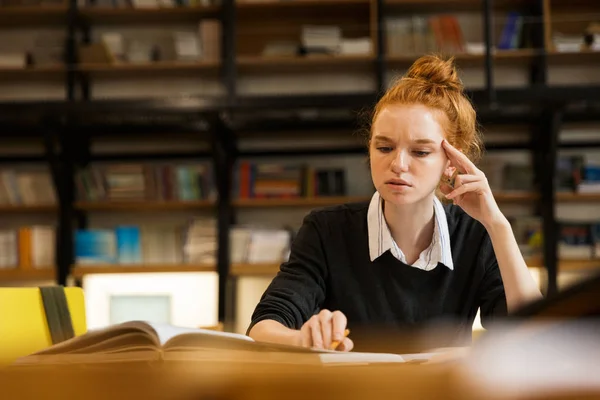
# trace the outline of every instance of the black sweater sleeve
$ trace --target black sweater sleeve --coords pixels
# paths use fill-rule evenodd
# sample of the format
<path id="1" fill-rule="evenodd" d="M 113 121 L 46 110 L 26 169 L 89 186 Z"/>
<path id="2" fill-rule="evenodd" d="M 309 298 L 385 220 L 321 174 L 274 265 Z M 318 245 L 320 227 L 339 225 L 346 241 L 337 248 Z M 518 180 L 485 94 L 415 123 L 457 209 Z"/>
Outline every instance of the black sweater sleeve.
<path id="1" fill-rule="evenodd" d="M 500 271 L 489 235 L 486 232 L 484 238 L 480 252 L 480 261 L 483 268 L 484 268 L 483 279 L 479 288 L 480 314 L 482 326 L 487 329 L 492 322 L 497 318 L 502 317 L 507 315 L 507 307 L 504 287 Z"/>
<path id="2" fill-rule="evenodd" d="M 318 225 L 315 213 L 311 212 L 304 220 L 292 244 L 289 259 L 280 265 L 280 270 L 266 290 L 254 311 L 247 332 L 248 333 L 254 325 L 260 321 L 269 319 L 277 321 L 289 328 L 298 329 L 315 313 L 319 310 L 325 298 L 327 266 L 323 243 L 318 229 Z"/>

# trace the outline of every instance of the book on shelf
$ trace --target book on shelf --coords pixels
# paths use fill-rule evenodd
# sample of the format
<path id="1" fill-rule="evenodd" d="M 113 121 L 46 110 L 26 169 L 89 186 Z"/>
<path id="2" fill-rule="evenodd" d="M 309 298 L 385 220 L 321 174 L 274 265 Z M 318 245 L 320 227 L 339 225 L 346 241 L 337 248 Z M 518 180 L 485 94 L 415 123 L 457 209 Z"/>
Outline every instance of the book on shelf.
<path id="1" fill-rule="evenodd" d="M 346 174 L 344 169 L 336 167 L 315 167 L 303 164 L 264 163 L 241 161 L 234 171 L 233 184 L 233 197 L 242 199 L 255 198 L 289 198 L 331 196 L 343 196 L 347 194 L 346 181 Z"/>
<path id="2" fill-rule="evenodd" d="M 55 205 L 57 197 L 50 173 L 43 170 L 24 170 L 4 169 L 0 171 L 0 204 L 5 205 Z"/>
<path id="3" fill-rule="evenodd" d="M 216 199 L 216 190 L 212 164 L 208 162 L 200 163 L 144 163 L 95 165 L 77 172 L 75 181 L 78 200 L 91 201 L 181 201 L 210 200 Z"/>
<path id="4" fill-rule="evenodd" d="M 591 160 L 587 160 L 584 155 L 574 155 L 570 156 L 558 156 L 555 177 L 557 191 L 562 192 L 593 193 L 600 193 L 600 166 Z"/>
<path id="5" fill-rule="evenodd" d="M 288 229 L 279 229 L 237 225 L 232 227 L 230 231 L 230 248 L 231 262 L 239 264 L 278 264 L 288 259 L 293 233 Z"/>
<path id="6" fill-rule="evenodd" d="M 413 55 L 419 55 L 434 52 L 441 52 L 447 54 L 459 54 L 463 53 L 482 54 L 486 51 L 483 41 L 476 41 L 464 34 L 461 24 L 468 24 L 468 20 L 460 21 L 456 15 L 448 14 L 433 15 L 390 16 L 384 21 L 387 37 L 386 46 L 388 55 L 394 56 Z M 528 31 L 531 24 L 525 24 L 522 15 L 517 12 L 510 12 L 507 17 L 500 36 L 497 41 L 496 48 L 502 50 L 512 50 L 530 47 Z"/>
<path id="7" fill-rule="evenodd" d="M 84 334 L 62 342 L 16 360 L 13 366 L 83 364 L 101 364 L 121 362 L 143 363 L 169 361 L 192 361 L 240 363 L 274 363 L 320 365 L 335 365 L 353 363 L 367 364 L 374 363 L 401 363 L 424 356 L 403 356 L 398 354 L 376 353 L 341 352 L 333 350 L 317 350 L 301 347 L 259 342 L 245 335 L 206 329 L 177 327 L 169 325 L 140 321 L 129 321 L 104 328 L 92 330 Z"/>
<path id="8" fill-rule="evenodd" d="M 149 222 L 142 225 L 119 225 L 112 228 L 105 228 L 77 230 L 75 234 L 75 258 L 77 264 L 92 265 L 126 265 L 133 266 L 138 265 L 169 264 L 173 265 L 184 264 L 216 264 L 217 240 L 216 221 L 212 218 L 193 218 L 184 225 L 155 223 Z"/>
<path id="9" fill-rule="evenodd" d="M 23 226 L 16 229 L 4 229 L 0 230 L 0 269 L 11 269 L 18 268 L 26 270 L 50 268 L 55 264 L 56 242 L 56 234 L 54 226 L 36 225 L 31 226 Z"/>
<path id="10" fill-rule="evenodd" d="M 558 254 L 559 258 L 564 259 L 589 259 L 600 258 L 600 222 L 579 222 L 559 221 Z"/>

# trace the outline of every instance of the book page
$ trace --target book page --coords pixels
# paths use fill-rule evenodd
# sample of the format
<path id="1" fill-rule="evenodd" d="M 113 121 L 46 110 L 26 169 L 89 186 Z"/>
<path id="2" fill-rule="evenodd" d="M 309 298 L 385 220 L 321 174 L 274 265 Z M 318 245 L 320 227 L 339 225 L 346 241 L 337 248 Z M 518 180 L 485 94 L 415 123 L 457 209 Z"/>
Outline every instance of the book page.
<path id="1" fill-rule="evenodd" d="M 347 364 L 351 364 L 355 365 L 362 364 L 387 363 L 403 363 L 407 361 L 402 356 L 397 354 L 379 353 L 344 352 L 322 353 L 318 355 L 322 363 L 328 365 Z"/>
<path id="2" fill-rule="evenodd" d="M 212 338 L 226 338 L 253 342 L 253 339 L 248 336 L 234 333 L 224 332 L 207 329 L 182 327 L 167 324 L 153 323 L 148 322 L 148 325 L 152 327 L 156 333 L 160 344 L 164 346 L 172 339 L 181 335 L 196 335 L 202 337 L 208 336 Z"/>

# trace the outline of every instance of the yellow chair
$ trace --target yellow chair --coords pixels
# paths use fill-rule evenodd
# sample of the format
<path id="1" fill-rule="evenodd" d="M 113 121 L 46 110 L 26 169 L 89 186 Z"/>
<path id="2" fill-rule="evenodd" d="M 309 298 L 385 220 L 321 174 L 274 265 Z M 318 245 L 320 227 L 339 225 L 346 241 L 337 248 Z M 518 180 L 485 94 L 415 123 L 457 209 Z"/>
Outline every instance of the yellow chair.
<path id="1" fill-rule="evenodd" d="M 46 320 L 46 314 L 40 288 L 34 287 L 18 287 L 14 288 L 0 288 L 0 366 L 9 364 L 18 358 L 35 352 L 52 345 L 52 336 Z M 87 328 L 86 322 L 85 305 L 83 290 L 77 287 L 65 287 L 64 291 L 70 314 L 74 335 L 78 336 L 86 332 Z"/>

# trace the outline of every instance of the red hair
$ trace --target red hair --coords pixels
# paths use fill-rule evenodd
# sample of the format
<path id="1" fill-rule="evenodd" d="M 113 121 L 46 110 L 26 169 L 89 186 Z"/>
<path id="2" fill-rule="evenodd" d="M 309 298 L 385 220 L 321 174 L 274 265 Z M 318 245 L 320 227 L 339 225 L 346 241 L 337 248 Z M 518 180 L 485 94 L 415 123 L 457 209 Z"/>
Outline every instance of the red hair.
<path id="1" fill-rule="evenodd" d="M 436 55 L 427 55 L 421 57 L 414 62 L 405 75 L 395 82 L 386 92 L 376 105 L 372 116 L 371 125 L 375 122 L 382 109 L 389 105 L 406 104 L 421 104 L 439 111 L 441 116 L 438 121 L 444 129 L 448 142 L 459 149 L 475 163 L 480 159 L 482 153 L 483 143 L 477 128 L 476 113 L 470 101 L 464 94 L 464 88 L 452 59 L 445 60 Z M 369 132 L 369 141 L 373 133 Z"/>

